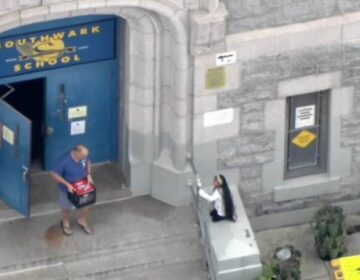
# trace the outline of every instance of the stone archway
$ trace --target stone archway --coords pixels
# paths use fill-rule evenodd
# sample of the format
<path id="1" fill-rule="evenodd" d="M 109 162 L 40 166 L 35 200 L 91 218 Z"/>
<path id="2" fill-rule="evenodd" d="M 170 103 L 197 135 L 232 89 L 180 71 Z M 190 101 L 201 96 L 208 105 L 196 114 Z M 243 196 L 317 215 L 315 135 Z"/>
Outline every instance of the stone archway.
<path id="1" fill-rule="evenodd" d="M 189 195 L 185 185 L 190 172 L 187 163 L 187 153 L 192 147 L 193 120 L 191 113 L 192 95 L 193 55 L 199 55 L 219 46 L 214 40 L 211 28 L 214 22 L 224 23 L 225 15 L 219 5 L 219 0 L 196 0 L 192 1 L 156 0 L 39 0 L 5 0 L 0 5 L 0 32 L 27 24 L 82 15 L 107 14 L 117 15 L 126 19 L 128 23 L 128 44 L 123 54 L 126 68 L 122 85 L 124 100 L 122 131 L 123 141 L 121 163 L 135 195 L 150 194 L 159 199 L 175 205 L 185 204 Z M 221 20 L 212 13 L 221 9 Z M 220 34 L 220 40 L 224 40 L 224 34 Z"/>

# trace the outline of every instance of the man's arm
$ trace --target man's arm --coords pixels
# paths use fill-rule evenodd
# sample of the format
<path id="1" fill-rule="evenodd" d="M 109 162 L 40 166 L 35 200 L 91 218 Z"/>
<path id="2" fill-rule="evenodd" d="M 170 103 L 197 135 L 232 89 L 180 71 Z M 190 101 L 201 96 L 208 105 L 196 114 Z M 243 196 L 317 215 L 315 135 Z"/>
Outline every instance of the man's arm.
<path id="1" fill-rule="evenodd" d="M 94 182 L 93 183 L 92 172 L 92 164 L 90 160 L 88 160 L 87 163 L 87 179 L 89 183 L 93 184 Z"/>
<path id="2" fill-rule="evenodd" d="M 70 193 L 74 192 L 73 191 L 73 188 L 71 184 L 68 182 L 61 176 L 54 172 L 51 172 L 51 174 L 54 180 L 58 183 L 65 185 Z"/>

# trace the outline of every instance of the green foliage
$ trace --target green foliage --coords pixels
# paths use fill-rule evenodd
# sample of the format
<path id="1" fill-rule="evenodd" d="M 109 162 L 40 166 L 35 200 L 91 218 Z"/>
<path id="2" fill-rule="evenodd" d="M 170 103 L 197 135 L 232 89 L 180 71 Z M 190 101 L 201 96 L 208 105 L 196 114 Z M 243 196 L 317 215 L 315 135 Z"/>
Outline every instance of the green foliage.
<path id="1" fill-rule="evenodd" d="M 345 220 L 345 216 L 341 207 L 326 205 L 316 212 L 315 217 L 315 244 L 319 257 L 324 260 L 329 260 L 337 258 L 343 255 L 346 249 L 346 239 Z"/>
<path id="2" fill-rule="evenodd" d="M 301 252 L 293 247 L 289 245 L 282 248 L 276 248 L 273 259 L 271 263 L 264 266 L 263 273 L 257 280 L 301 280 Z M 284 249 L 289 249 L 291 254 L 290 258 L 286 260 L 279 260 L 277 257 L 277 253 Z"/>
<path id="3" fill-rule="evenodd" d="M 274 264 L 266 264 L 264 267 L 262 275 L 255 280 L 275 280 L 278 278 L 276 278 L 278 274 L 278 267 Z"/>

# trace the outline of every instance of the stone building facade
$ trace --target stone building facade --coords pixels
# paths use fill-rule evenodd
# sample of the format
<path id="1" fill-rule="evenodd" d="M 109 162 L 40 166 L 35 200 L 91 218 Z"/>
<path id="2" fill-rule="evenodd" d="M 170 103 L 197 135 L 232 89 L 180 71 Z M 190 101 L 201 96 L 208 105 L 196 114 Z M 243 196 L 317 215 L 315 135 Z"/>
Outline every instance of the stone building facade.
<path id="1" fill-rule="evenodd" d="M 123 141 L 119 160 L 135 195 L 148 194 L 174 205 L 186 204 L 190 199 L 186 183 L 191 174 L 187 155 L 191 153 L 205 184 L 210 184 L 212 173 L 224 173 L 230 182 L 238 185 L 249 215 L 260 228 L 272 224 L 282 225 L 305 221 L 311 216 L 311 210 L 322 201 L 341 203 L 350 211 L 358 211 L 360 154 L 360 87 L 357 83 L 360 79 L 360 4 L 353 0 L 222 0 L 15 0 L 1 0 L 0 5 L 0 32 L 28 24 L 83 15 L 116 15 L 127 20 L 127 41 L 124 53 L 124 72 L 122 77 L 123 119 L 119 132 Z M 284 176 L 288 159 L 288 104 L 291 97 L 326 91 L 329 95 L 328 119 L 326 163 L 323 172 L 289 179 Z M 219 54 L 230 55 L 237 59 L 222 64 Z"/>
<path id="2" fill-rule="evenodd" d="M 354 1 L 233 1 L 225 1 L 229 14 L 227 21 L 227 48 L 237 50 L 240 70 L 240 87 L 219 93 L 217 98 L 218 108 L 237 107 L 240 111 L 240 130 L 237 136 L 217 141 L 218 167 L 222 169 L 233 168 L 239 177 L 239 183 L 248 212 L 253 217 L 264 216 L 256 220 L 258 227 L 266 227 L 273 223 L 280 225 L 295 223 L 308 220 L 313 212 L 311 210 L 326 202 L 338 203 L 350 211 L 357 211 L 356 203 L 359 198 L 358 154 L 358 76 L 355 71 L 358 67 L 357 54 L 359 46 L 357 31 L 359 4 Z M 289 96 L 314 92 L 323 90 L 330 90 L 328 166 L 327 171 L 317 175 L 300 177 L 288 180 L 284 179 L 284 168 L 286 168 L 286 133 L 288 122 L 286 118 L 286 100 Z"/>

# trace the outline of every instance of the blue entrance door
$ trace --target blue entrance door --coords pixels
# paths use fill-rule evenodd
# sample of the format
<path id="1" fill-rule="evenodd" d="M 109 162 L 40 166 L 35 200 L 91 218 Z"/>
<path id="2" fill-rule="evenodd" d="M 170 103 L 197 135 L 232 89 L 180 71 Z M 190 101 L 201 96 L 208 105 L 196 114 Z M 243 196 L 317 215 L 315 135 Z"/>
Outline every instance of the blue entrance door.
<path id="1" fill-rule="evenodd" d="M 30 162 L 31 144 L 31 121 L 22 115 L 5 102 L 0 99 L 0 127 L 1 131 L 0 136 L 0 199 L 4 201 L 10 206 L 25 216 L 29 216 L 30 212 L 30 189 L 27 175 Z"/>
<path id="2" fill-rule="evenodd" d="M 48 75 L 47 80 L 46 117 L 47 133 L 45 155 L 45 170 L 52 170 L 56 165 L 57 160 L 66 152 L 77 144 L 85 144 L 91 150 L 91 159 L 93 163 L 102 163 L 117 159 L 118 150 L 118 126 L 119 116 L 118 112 L 119 100 L 119 94 L 117 79 L 118 75 L 118 66 L 116 61 L 106 61 L 93 64 L 86 64 L 69 69 L 65 68 L 57 71 L 57 75 Z M 76 116 L 71 116 L 71 111 L 79 109 L 82 111 Z M 77 131 L 73 131 L 76 124 L 82 128 Z"/>

